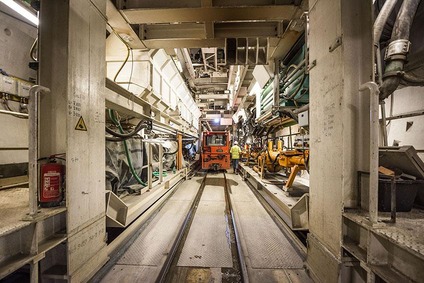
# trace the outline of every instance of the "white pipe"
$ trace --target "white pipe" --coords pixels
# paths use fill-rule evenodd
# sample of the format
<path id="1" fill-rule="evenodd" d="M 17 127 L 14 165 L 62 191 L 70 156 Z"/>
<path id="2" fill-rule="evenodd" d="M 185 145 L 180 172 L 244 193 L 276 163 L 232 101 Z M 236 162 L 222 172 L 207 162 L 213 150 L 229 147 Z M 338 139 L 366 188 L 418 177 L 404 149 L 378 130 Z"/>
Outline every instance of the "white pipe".
<path id="1" fill-rule="evenodd" d="M 370 172 L 369 187 L 368 191 L 369 195 L 369 220 L 373 223 L 377 223 L 378 217 L 378 167 L 379 159 L 378 161 L 379 145 L 378 139 L 379 131 L 379 89 L 378 85 L 374 82 L 368 82 L 360 86 L 359 91 L 369 90 L 370 98 L 370 153 L 369 170 Z"/>
<path id="2" fill-rule="evenodd" d="M 28 109 L 29 113 L 29 166 L 28 170 L 29 174 L 29 215 L 33 217 L 37 214 L 38 208 L 38 204 L 37 199 L 39 182 L 38 181 L 38 130 L 39 132 L 38 123 L 38 105 L 39 95 L 41 92 L 46 93 L 50 93 L 50 89 L 44 87 L 42 86 L 36 85 L 30 88 L 29 95 L 29 105 Z"/>
<path id="3" fill-rule="evenodd" d="M 0 114 L 3 114 L 14 115 L 28 118 L 28 114 L 17 112 L 5 110 L 0 110 Z"/>

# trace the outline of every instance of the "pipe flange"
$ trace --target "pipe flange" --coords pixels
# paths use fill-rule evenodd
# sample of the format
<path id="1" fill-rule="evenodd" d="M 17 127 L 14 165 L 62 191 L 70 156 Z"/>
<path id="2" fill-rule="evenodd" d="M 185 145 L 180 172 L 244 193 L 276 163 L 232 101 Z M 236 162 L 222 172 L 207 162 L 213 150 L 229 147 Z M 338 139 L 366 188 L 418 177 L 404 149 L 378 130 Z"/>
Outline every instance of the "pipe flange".
<path id="1" fill-rule="evenodd" d="M 406 57 L 409 52 L 410 46 L 410 41 L 406 39 L 399 39 L 391 42 L 388 46 L 385 53 L 385 60 L 394 60 L 398 59 L 402 60 L 406 60 Z"/>
<path id="2" fill-rule="evenodd" d="M 384 79 L 390 77 L 402 77 L 404 76 L 404 72 L 402 71 L 391 71 L 393 72 L 388 72 L 384 73 L 383 79 L 384 77 Z"/>

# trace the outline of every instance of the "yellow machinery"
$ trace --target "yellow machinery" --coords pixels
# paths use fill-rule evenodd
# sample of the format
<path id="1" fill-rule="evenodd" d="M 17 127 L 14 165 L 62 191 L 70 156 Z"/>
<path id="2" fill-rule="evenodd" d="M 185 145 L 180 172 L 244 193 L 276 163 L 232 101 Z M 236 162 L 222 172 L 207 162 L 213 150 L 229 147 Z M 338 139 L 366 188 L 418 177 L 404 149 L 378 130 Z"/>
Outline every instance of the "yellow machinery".
<path id="1" fill-rule="evenodd" d="M 277 172 L 284 168 L 290 168 L 291 170 L 290 175 L 284 186 L 284 191 L 289 191 L 292 185 L 297 174 L 300 170 L 306 170 L 309 156 L 309 150 L 305 150 L 301 151 L 296 149 L 294 150 L 283 150 L 283 140 L 278 140 L 277 144 L 277 148 L 274 148 L 272 141 L 268 141 L 268 148 L 262 151 L 258 156 L 258 165 L 254 166 L 254 170 L 263 178 L 264 173 L 266 168 L 269 172 Z"/>

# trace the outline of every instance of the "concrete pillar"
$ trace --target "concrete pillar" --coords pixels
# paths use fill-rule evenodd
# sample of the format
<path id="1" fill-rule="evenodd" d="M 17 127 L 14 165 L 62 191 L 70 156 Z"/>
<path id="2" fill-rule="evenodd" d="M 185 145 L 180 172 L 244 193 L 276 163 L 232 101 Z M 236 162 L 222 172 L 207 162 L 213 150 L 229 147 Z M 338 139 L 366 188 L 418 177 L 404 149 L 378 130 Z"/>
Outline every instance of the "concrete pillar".
<path id="1" fill-rule="evenodd" d="M 309 2 L 310 29 L 309 36 L 310 62 L 316 61 L 316 66 L 310 70 L 310 141 L 311 145 L 310 174 L 310 234 L 308 240 L 308 254 L 307 263 L 313 275 L 322 282 L 336 282 L 341 279 L 340 272 L 342 257 L 342 213 L 345 208 L 357 206 L 356 171 L 361 170 L 368 171 L 369 117 L 369 95 L 359 95 L 359 86 L 372 79 L 372 30 L 371 1 L 327 0 L 318 0 Z"/>
<path id="2" fill-rule="evenodd" d="M 91 1 L 87 0 L 43 0 L 40 13 L 40 63 L 39 84 L 51 88 L 51 95 L 41 97 L 40 122 L 40 156 L 45 157 L 53 154 L 66 153 L 66 196 L 67 218 L 67 274 L 70 282 L 84 282 L 106 261 L 105 246 L 105 150 L 104 116 L 105 102 L 104 98 L 105 76 L 105 47 L 106 25 L 105 20 L 106 0 Z"/>

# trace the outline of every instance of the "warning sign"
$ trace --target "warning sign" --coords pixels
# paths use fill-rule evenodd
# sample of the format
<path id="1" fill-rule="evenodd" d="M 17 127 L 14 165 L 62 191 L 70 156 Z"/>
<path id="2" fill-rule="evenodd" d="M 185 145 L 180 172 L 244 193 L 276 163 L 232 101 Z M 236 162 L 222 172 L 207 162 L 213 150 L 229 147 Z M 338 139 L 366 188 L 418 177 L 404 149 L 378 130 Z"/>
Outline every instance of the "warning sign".
<path id="1" fill-rule="evenodd" d="M 82 116 L 81 115 L 75 127 L 75 130 L 83 131 L 87 131 L 87 129 L 86 125 Z"/>

